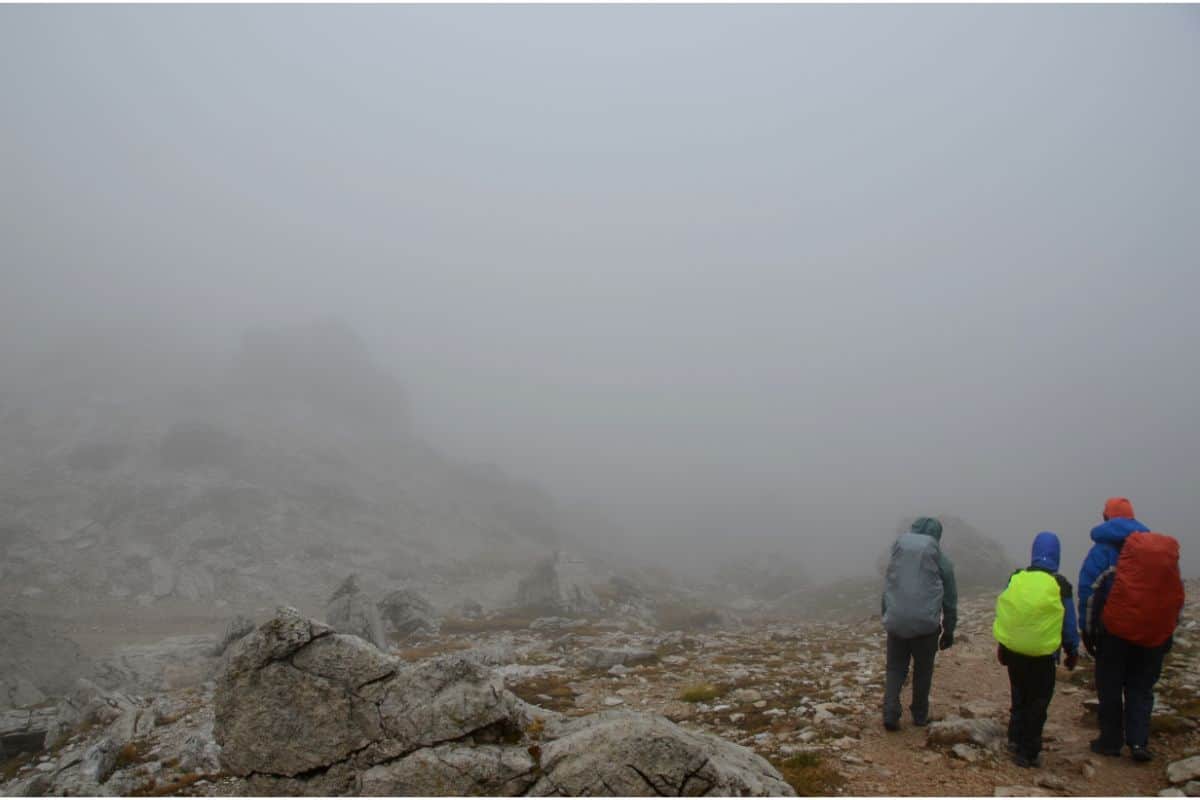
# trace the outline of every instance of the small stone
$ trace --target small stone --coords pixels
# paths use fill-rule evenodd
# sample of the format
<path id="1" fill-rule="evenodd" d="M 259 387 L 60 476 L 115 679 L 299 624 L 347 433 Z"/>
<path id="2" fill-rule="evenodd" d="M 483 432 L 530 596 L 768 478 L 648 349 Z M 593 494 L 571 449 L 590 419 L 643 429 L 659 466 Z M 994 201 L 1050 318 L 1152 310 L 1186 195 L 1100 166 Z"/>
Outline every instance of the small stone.
<path id="1" fill-rule="evenodd" d="M 994 790 L 993 796 L 998 797 L 1027 797 L 1044 796 L 1045 792 L 1037 787 L 1018 785 L 1010 786 L 997 786 Z"/>
<path id="2" fill-rule="evenodd" d="M 1173 762 L 1167 766 L 1167 777 L 1170 783 L 1175 784 L 1185 783 L 1200 778 L 1200 755 L 1195 755 L 1188 758 Z"/>
<path id="3" fill-rule="evenodd" d="M 1158 792 L 1158 797 L 1183 797 L 1187 796 L 1184 791 L 1176 787 L 1164 788 Z"/>
<path id="4" fill-rule="evenodd" d="M 1096 774 L 1096 768 L 1091 764 L 1086 762 L 1081 765 L 1081 773 L 1085 780 L 1092 780 Z"/>
<path id="5" fill-rule="evenodd" d="M 608 696 L 603 700 L 603 704 L 610 707 L 615 706 L 621 705 L 625 702 L 623 698 L 615 696 Z"/>
<path id="6" fill-rule="evenodd" d="M 1185 784 L 1183 788 L 1184 794 L 1190 797 L 1200 797 L 1200 781 L 1192 780 Z"/>
<path id="7" fill-rule="evenodd" d="M 1062 777 L 1055 775 L 1043 775 L 1037 780 L 1038 785 L 1056 791 L 1061 791 L 1066 789 L 1067 783 Z"/>
<path id="8" fill-rule="evenodd" d="M 951 748 L 951 752 L 954 757 L 971 764 L 978 762 L 980 755 L 978 750 L 970 745 L 961 743 L 955 745 Z"/>

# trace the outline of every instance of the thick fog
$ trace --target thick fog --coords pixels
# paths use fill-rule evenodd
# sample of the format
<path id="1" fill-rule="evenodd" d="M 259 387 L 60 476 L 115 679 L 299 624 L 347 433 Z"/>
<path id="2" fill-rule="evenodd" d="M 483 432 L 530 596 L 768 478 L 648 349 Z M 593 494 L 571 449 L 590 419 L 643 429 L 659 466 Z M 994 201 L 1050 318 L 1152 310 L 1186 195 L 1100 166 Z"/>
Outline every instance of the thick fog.
<path id="1" fill-rule="evenodd" d="M 1065 572 L 1073 578 L 1106 495 L 1129 495 L 1147 525 L 1180 537 L 1186 573 L 1200 570 L 1196 488 L 1200 483 L 1200 356 L 1200 13 L 1189 7 L 213 7 L 9 7 L 0 9 L 0 310 L 7 355 L 28 355 L 79 326 L 141 326 L 218 353 L 250 326 L 326 317 L 343 319 L 407 388 L 414 425 L 436 445 L 464 460 L 493 463 L 544 488 L 590 534 L 667 562 L 771 550 L 811 559 L 813 575 L 871 573 L 880 544 L 906 515 L 954 513 L 1004 543 L 1015 561 L 1043 528 L 1063 535 Z"/>

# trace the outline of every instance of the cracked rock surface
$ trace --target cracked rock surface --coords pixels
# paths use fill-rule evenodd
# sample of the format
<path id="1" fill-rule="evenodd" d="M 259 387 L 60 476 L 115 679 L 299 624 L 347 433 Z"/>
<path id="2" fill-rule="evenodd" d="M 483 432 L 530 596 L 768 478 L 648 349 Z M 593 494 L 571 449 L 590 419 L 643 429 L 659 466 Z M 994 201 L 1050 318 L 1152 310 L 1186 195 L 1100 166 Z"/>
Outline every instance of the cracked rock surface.
<path id="1" fill-rule="evenodd" d="M 766 760 L 747 749 L 704 733 L 685 731 L 664 718 L 644 714 L 612 713 L 572 719 L 527 704 L 504 688 L 502 677 L 476 660 L 452 655 L 412 664 L 387 655 L 358 637 L 343 635 L 288 608 L 280 608 L 272 619 L 232 646 L 214 692 L 214 736 L 226 771 L 250 780 L 251 788 L 269 794 L 478 795 L 682 794 L 691 795 L 793 795 L 792 789 Z"/>

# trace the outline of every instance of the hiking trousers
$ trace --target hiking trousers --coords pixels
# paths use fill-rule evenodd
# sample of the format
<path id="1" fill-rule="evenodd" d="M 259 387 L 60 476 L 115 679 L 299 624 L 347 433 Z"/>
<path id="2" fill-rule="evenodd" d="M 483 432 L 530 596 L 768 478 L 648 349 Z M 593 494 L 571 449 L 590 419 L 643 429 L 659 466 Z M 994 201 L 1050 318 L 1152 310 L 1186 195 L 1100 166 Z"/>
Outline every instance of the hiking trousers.
<path id="1" fill-rule="evenodd" d="M 1095 680 L 1099 703 L 1100 737 L 1101 745 L 1107 748 L 1118 750 L 1125 744 L 1144 747 L 1148 745 L 1151 715 L 1154 701 L 1153 688 L 1159 678 L 1166 650 L 1166 644 L 1153 648 L 1142 647 L 1105 632 L 1100 635 L 1095 662 Z"/>
<path id="2" fill-rule="evenodd" d="M 1004 655 L 1010 681 L 1011 703 L 1008 730 L 1008 740 L 1015 748 L 1016 753 L 1032 761 L 1036 760 L 1042 749 L 1042 734 L 1055 686 L 1056 670 L 1055 656 L 1051 655 L 1034 657 L 1022 655 L 1006 649 Z"/>
<path id="3" fill-rule="evenodd" d="M 883 708 L 883 719 L 886 724 L 898 724 L 902 715 L 901 691 L 908 673 L 910 660 L 913 668 L 912 701 L 910 710 L 914 724 L 925 725 L 929 717 L 929 697 L 935 658 L 938 646 L 939 632 L 927 635 L 910 638 L 902 638 L 889 633 L 887 637 L 885 694 Z"/>

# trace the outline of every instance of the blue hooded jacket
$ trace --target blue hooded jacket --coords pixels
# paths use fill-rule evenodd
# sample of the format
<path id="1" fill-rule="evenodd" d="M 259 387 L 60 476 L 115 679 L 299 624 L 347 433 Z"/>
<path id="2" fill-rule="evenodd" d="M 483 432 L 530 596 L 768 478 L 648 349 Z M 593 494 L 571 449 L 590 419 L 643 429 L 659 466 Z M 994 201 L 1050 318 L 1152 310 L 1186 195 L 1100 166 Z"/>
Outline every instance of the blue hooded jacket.
<path id="1" fill-rule="evenodd" d="M 1078 590 L 1079 599 L 1078 604 L 1080 622 L 1086 620 L 1087 603 L 1094 590 L 1097 579 L 1108 569 L 1115 566 L 1125 539 L 1132 533 L 1150 531 L 1147 527 L 1134 518 L 1117 517 L 1108 520 L 1092 529 L 1091 538 L 1095 542 L 1084 561 L 1079 575 Z"/>
<path id="2" fill-rule="evenodd" d="M 1061 545 L 1058 536 L 1054 532 L 1044 531 L 1036 536 L 1032 545 L 1031 568 L 1045 571 L 1053 574 L 1058 581 L 1063 593 L 1064 616 L 1063 620 L 1062 637 L 1063 649 L 1069 654 L 1078 652 L 1080 638 L 1074 604 L 1071 597 L 1072 587 L 1064 577 L 1058 574 L 1061 555 Z"/>

